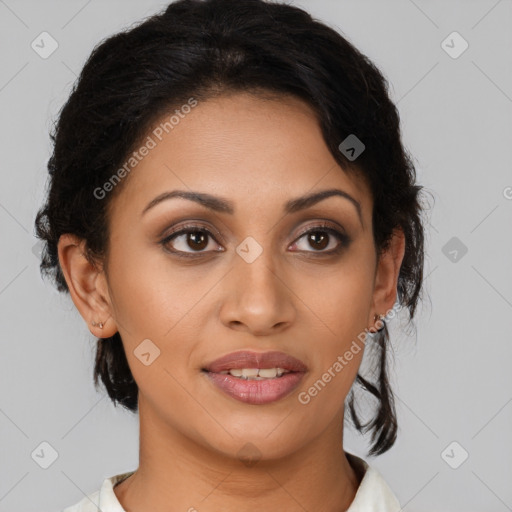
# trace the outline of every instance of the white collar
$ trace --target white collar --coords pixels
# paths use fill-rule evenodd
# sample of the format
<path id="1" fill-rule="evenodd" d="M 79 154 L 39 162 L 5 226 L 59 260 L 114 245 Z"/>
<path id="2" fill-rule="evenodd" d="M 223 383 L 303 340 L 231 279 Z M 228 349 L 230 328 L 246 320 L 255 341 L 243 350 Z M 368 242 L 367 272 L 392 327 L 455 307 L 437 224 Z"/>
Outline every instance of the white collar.
<path id="1" fill-rule="evenodd" d="M 367 462 L 351 453 L 345 452 L 349 462 L 356 471 L 364 472 L 364 475 L 359 486 L 354 499 L 350 505 L 346 512 L 398 512 L 402 510 L 400 503 L 378 470 L 367 463 Z"/>
<path id="2" fill-rule="evenodd" d="M 378 471 L 362 459 L 350 453 L 345 452 L 349 462 L 356 471 L 364 474 L 353 501 L 346 512 L 399 512 L 401 508 L 400 503 Z M 63 512 L 98 512 L 98 508 L 102 512 L 125 512 L 118 500 L 113 489 L 114 485 L 134 473 L 133 470 L 106 478 L 99 490 L 85 497 L 75 505 L 64 509 Z"/>

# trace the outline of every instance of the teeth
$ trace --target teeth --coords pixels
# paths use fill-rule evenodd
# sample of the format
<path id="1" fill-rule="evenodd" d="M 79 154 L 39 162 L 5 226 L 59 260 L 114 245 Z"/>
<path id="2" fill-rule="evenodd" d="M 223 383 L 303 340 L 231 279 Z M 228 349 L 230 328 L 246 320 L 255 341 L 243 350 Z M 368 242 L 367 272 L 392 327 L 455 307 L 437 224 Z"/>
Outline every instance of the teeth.
<path id="1" fill-rule="evenodd" d="M 269 369 L 260 369 L 259 371 L 259 375 L 260 377 L 271 378 L 275 378 L 277 375 L 277 368 L 271 368 Z"/>
<path id="2" fill-rule="evenodd" d="M 263 369 L 253 368 L 245 368 L 243 369 L 232 369 L 220 372 L 220 373 L 225 374 L 229 374 L 235 377 L 241 378 L 247 380 L 260 380 L 272 378 L 281 377 L 285 373 L 289 373 L 289 371 L 281 368 L 267 368 Z"/>
<path id="3" fill-rule="evenodd" d="M 241 375 L 243 378 L 256 377 L 258 376 L 259 369 L 257 368 L 253 368 L 247 369 L 243 368 L 241 372 Z"/>

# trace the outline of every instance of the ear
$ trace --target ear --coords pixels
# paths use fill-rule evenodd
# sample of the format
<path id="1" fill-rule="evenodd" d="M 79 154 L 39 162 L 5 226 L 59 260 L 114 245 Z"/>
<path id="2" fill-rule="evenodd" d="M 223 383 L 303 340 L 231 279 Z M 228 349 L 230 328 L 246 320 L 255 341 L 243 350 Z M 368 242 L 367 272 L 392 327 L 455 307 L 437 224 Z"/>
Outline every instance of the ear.
<path id="1" fill-rule="evenodd" d="M 71 234 L 64 234 L 59 237 L 58 248 L 58 257 L 72 300 L 94 336 L 101 338 L 112 337 L 117 331 L 116 325 L 112 315 L 112 307 L 105 275 L 103 270 L 99 270 L 86 259 L 84 248 L 86 241 Z M 103 323 L 103 328 L 92 325 L 93 320 L 96 324 Z"/>
<path id="2" fill-rule="evenodd" d="M 374 326 L 376 322 L 374 315 L 379 314 L 386 315 L 392 308 L 396 302 L 398 279 L 401 265 L 405 252 L 405 236 L 401 227 L 394 230 L 388 247 L 380 256 L 377 265 L 374 283 L 373 301 L 368 322 L 368 325 Z"/>

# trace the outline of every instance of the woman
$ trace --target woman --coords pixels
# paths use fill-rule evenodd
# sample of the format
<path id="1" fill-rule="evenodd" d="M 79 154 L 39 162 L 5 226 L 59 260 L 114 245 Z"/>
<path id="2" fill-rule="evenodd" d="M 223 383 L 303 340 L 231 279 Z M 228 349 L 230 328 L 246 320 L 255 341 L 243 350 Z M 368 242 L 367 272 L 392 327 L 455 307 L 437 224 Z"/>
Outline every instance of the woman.
<path id="1" fill-rule="evenodd" d="M 64 511 L 193 511 L 273 509 L 292 511 L 399 511 L 399 501 L 375 468 L 342 448 L 345 413 L 362 433 L 371 431 L 371 456 L 390 450 L 398 434 L 395 411 L 386 371 L 389 338 L 386 321 L 404 307 L 412 320 L 421 292 L 424 242 L 419 185 L 415 185 L 415 170 L 401 142 L 398 112 L 388 96 L 386 81 L 376 67 L 344 38 L 297 7 L 260 0 L 179 0 L 135 27 L 107 39 L 94 49 L 55 127 L 48 199 L 36 218 L 37 235 L 47 243 L 40 270 L 53 277 L 59 290 L 68 292 L 97 341 L 94 383 L 102 382 L 113 402 L 140 414 L 139 468 L 106 478 L 101 488 Z M 358 385 L 377 400 L 374 417 L 363 423 L 353 394 Z M 368 379 L 360 369 L 364 352 L 373 356 Z"/>

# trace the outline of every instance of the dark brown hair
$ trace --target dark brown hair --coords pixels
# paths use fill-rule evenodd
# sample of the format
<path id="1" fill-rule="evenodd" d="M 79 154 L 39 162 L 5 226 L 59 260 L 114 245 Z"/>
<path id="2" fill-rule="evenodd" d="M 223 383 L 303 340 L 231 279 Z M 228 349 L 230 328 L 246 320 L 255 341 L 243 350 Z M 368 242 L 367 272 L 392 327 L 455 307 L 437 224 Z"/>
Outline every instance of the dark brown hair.
<path id="1" fill-rule="evenodd" d="M 58 260 L 57 243 L 62 234 L 71 233 L 86 240 L 87 257 L 93 262 L 108 261 L 109 233 L 108 204 L 121 191 L 126 179 L 101 201 L 92 192 L 107 181 L 143 139 L 153 122 L 194 96 L 199 102 L 217 95 L 241 91 L 257 94 L 290 94 L 307 102 L 316 114 L 325 140 L 333 156 L 346 172 L 356 173 L 365 179 L 373 195 L 373 235 L 377 253 L 385 249 L 395 228 L 401 228 L 405 235 L 406 247 L 398 282 L 398 303 L 407 309 L 412 322 L 422 286 L 424 243 L 420 198 L 421 187 L 417 185 L 414 166 L 402 144 L 397 109 L 388 96 L 388 83 L 376 66 L 338 32 L 313 18 L 302 9 L 287 4 L 260 0 L 177 0 L 161 12 L 99 43 L 91 53 L 52 131 L 53 152 L 48 162 L 49 180 L 47 197 L 35 220 L 37 237 L 45 242 L 40 268 L 43 275 L 51 275 L 59 291 L 69 291 Z M 375 383 L 359 374 L 354 381 L 378 400 L 373 420 L 362 423 L 354 406 L 353 388 L 346 399 L 355 427 L 362 432 L 371 431 L 373 445 L 369 454 L 382 454 L 394 444 L 397 433 L 396 412 L 386 370 L 389 334 L 386 326 L 374 338 L 378 353 L 375 359 Z M 135 412 L 138 405 L 138 388 L 129 369 L 120 334 L 98 340 L 94 372 L 95 386 L 101 380 L 113 402 Z M 354 161 L 339 149 L 340 143 L 354 133 L 366 148 Z"/>

